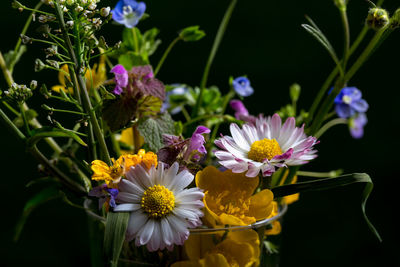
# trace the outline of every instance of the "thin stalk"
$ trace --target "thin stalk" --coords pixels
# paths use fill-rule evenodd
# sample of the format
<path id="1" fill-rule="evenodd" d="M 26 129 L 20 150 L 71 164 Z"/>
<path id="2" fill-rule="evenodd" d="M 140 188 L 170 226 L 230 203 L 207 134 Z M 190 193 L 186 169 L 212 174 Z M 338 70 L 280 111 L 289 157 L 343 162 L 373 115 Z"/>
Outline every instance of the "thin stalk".
<path id="1" fill-rule="evenodd" d="M 342 21 L 344 34 L 344 48 L 342 64 L 342 68 L 344 72 L 346 71 L 346 67 L 349 56 L 350 44 L 350 29 L 347 15 L 346 8 L 340 8 L 340 13 Z"/>
<path id="2" fill-rule="evenodd" d="M 175 45 L 180 39 L 181 41 L 180 35 L 173 40 L 165 51 L 163 55 L 158 63 L 156 68 L 154 72 L 154 76 L 156 76 L 164 62 L 170 52 Z"/>
<path id="3" fill-rule="evenodd" d="M 314 172 L 302 171 L 298 171 L 297 174 L 299 176 L 309 177 L 322 178 L 336 177 L 340 171 L 341 170 L 336 170 L 338 171 L 322 172 Z"/>
<path id="4" fill-rule="evenodd" d="M 121 155 L 121 152 L 119 143 L 117 139 L 116 138 L 115 133 L 114 135 L 111 131 L 110 134 L 110 135 L 113 147 L 115 153 L 117 158 Z"/>
<path id="5" fill-rule="evenodd" d="M 25 135 L 21 132 L 18 128 L 8 117 L 3 111 L 0 107 L 0 117 L 3 122 L 12 132 L 16 137 L 23 141 L 27 140 L 26 139 Z"/>
<path id="6" fill-rule="evenodd" d="M 229 102 L 235 95 L 235 91 L 231 89 L 229 93 L 226 95 L 225 96 L 224 101 L 222 105 L 222 109 L 221 113 L 223 116 L 225 112 Z M 209 142 L 212 143 L 213 143 L 218 133 L 219 127 L 221 123 L 221 122 L 215 125 L 213 130 L 211 134 L 211 136 Z"/>
<path id="7" fill-rule="evenodd" d="M 55 1 L 56 13 L 65 42 L 67 46 L 68 52 L 71 58 L 74 63 L 74 71 L 77 77 L 78 83 L 81 90 L 83 105 L 86 111 L 89 115 L 90 121 L 92 124 L 94 133 L 99 143 L 99 145 L 105 161 L 108 165 L 112 164 L 103 133 L 98 122 L 96 115 L 92 107 L 84 79 L 80 74 L 80 65 L 78 59 L 75 54 L 74 48 L 69 37 L 65 24 L 62 10 L 60 9 L 59 0 Z M 79 43 L 75 46 L 80 49 L 80 45 Z"/>
<path id="8" fill-rule="evenodd" d="M 25 126 L 26 134 L 29 136 L 31 136 L 31 132 L 29 127 L 29 123 L 27 119 L 23 105 L 22 101 L 21 103 L 18 103 L 19 109 L 20 107 L 21 116 L 23 120 L 24 128 Z"/>
<path id="9" fill-rule="evenodd" d="M 200 85 L 200 92 L 194 108 L 192 112 L 192 117 L 196 117 L 198 113 L 198 111 L 201 105 L 204 92 L 207 82 L 209 73 L 211 66 L 220 44 L 222 40 L 227 27 L 234 9 L 237 2 L 237 0 L 232 0 L 226 11 L 224 16 L 221 22 L 215 38 L 214 41 L 211 51 L 206 64 Z"/>
<path id="10" fill-rule="evenodd" d="M 314 137 L 319 138 L 328 130 L 332 127 L 336 125 L 345 124 L 349 123 L 347 119 L 340 118 L 336 118 L 328 122 L 320 128 L 318 132 L 314 135 Z"/>
<path id="11" fill-rule="evenodd" d="M 182 106 L 181 109 L 182 113 L 184 116 L 186 121 L 190 121 L 191 119 L 190 115 L 184 106 Z"/>
<path id="12" fill-rule="evenodd" d="M 18 116 L 16 117 L 20 116 L 20 113 L 16 110 L 9 104 L 5 101 L 2 101 L 2 102 L 7 108 L 8 109 L 16 116 Z"/>
<path id="13" fill-rule="evenodd" d="M 133 27 L 132 30 L 134 42 L 135 50 L 136 53 L 139 54 L 139 45 L 137 36 L 136 29 L 137 28 Z"/>

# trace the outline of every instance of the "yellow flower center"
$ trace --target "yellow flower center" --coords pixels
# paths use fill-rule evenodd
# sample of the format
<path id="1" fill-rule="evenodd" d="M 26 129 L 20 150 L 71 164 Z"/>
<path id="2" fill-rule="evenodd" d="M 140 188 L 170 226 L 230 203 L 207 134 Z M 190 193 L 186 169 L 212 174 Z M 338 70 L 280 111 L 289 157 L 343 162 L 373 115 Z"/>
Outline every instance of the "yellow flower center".
<path id="1" fill-rule="evenodd" d="M 264 139 L 257 141 L 256 141 L 252 144 L 249 152 L 248 153 L 248 158 L 258 162 L 262 162 L 266 157 L 269 161 L 270 160 L 277 155 L 281 155 L 282 151 L 276 139 L 270 139 L 264 138 Z"/>
<path id="2" fill-rule="evenodd" d="M 148 216 L 152 218 L 160 218 L 167 215 L 172 211 L 175 206 L 175 198 L 172 192 L 164 186 L 160 185 L 155 185 L 150 187 L 145 191 L 141 200 L 141 206 L 146 213 L 148 213 Z"/>
<path id="3" fill-rule="evenodd" d="M 240 192 L 242 191 L 235 192 L 235 196 L 233 199 L 231 196 L 231 192 L 227 191 L 223 191 L 214 198 L 213 199 L 215 203 L 218 210 L 213 211 L 220 215 L 223 213 L 229 214 L 241 219 L 245 217 L 249 210 L 250 204 L 250 199 L 245 197 L 245 192 Z"/>

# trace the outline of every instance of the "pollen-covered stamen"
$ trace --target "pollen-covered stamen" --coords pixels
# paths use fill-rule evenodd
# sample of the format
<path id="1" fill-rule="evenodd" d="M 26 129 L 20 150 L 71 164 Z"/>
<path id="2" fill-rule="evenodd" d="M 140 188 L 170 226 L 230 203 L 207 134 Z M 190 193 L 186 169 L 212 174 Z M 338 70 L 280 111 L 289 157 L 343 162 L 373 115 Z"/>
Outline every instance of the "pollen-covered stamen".
<path id="1" fill-rule="evenodd" d="M 148 188 L 144 193 L 141 200 L 141 206 L 146 213 L 148 213 L 148 216 L 152 218 L 160 218 L 170 213 L 174 209 L 175 205 L 175 198 L 173 192 L 172 192 L 164 186 L 160 185 L 155 185 Z"/>
<path id="2" fill-rule="evenodd" d="M 342 97 L 342 101 L 347 104 L 351 104 L 352 100 L 352 98 L 350 97 L 351 96 L 345 95 Z"/>
<path id="3" fill-rule="evenodd" d="M 248 153 L 248 158 L 258 162 L 263 162 L 264 158 L 270 160 L 274 157 L 282 154 L 282 151 L 280 147 L 278 142 L 274 139 L 270 139 L 264 138 L 264 139 L 257 141 L 256 141 L 252 144 L 249 152 Z"/>

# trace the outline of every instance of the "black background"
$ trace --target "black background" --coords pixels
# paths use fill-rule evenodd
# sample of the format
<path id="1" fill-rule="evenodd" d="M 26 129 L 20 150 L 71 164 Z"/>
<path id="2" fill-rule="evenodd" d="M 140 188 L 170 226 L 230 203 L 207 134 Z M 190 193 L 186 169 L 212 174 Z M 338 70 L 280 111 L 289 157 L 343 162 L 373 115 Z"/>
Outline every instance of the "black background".
<path id="1" fill-rule="evenodd" d="M 398 223 L 394 219 L 398 211 L 398 167 L 399 133 L 398 135 L 400 82 L 400 31 L 396 30 L 361 69 L 349 84 L 362 90 L 364 97 L 370 104 L 368 115 L 369 122 L 363 139 L 355 140 L 350 137 L 347 127 L 340 126 L 324 135 L 318 147 L 319 157 L 309 165 L 304 166 L 304 170 L 326 171 L 341 168 L 347 173 L 366 172 L 374 179 L 375 187 L 367 205 L 367 213 L 383 237 L 383 243 L 379 243 L 368 229 L 363 219 L 360 207 L 362 186 L 354 185 L 328 191 L 302 194 L 299 202 L 292 205 L 284 219 L 281 252 L 281 266 L 393 266 L 400 264 L 398 253 Z M 305 23 L 304 14 L 310 15 L 327 36 L 340 56 L 342 48 L 342 29 L 339 14 L 332 1 L 297 1 L 293 0 L 281 1 L 239 0 L 230 24 L 212 67 L 208 85 L 217 85 L 225 93 L 228 89 L 228 77 L 248 74 L 256 93 L 244 101 L 251 113 L 271 114 L 289 101 L 288 88 L 295 81 L 303 87 L 299 107 L 308 109 L 313 99 L 334 65 L 325 50 L 300 27 L 300 23 Z M 37 166 L 34 160 L 24 152 L 22 145 L 1 125 L 0 152 L 0 171 L 2 204 L 1 227 L 1 266 L 21 266 L 26 264 L 44 266 L 89 266 L 86 217 L 84 213 L 57 200 L 46 204 L 32 213 L 18 243 L 12 243 L 14 227 L 26 201 L 34 194 L 35 188 L 27 189 L 24 184 L 38 177 Z M 198 85 L 219 23 L 229 2 L 225 0 L 209 0 L 199 1 L 171 0 L 167 1 L 147 1 L 147 12 L 152 16 L 139 24 L 141 31 L 156 26 L 161 30 L 160 37 L 164 41 L 152 59 L 154 66 L 163 52 L 179 30 L 189 25 L 200 25 L 208 35 L 198 43 L 179 43 L 171 53 L 159 75 L 159 79 L 168 84 L 177 82 Z M 10 1 L 0 1 L 0 49 L 4 53 L 13 48 L 29 12 L 20 13 L 10 8 Z M 44 57 L 39 45 L 33 45 L 15 70 L 14 78 L 19 83 L 29 83 L 32 78 L 50 85 L 58 83 L 55 72 L 33 73 L 33 62 L 36 57 Z M 362 0 L 351 0 L 348 9 L 352 41 L 361 29 L 369 6 Z M 107 24 L 103 32 L 110 44 L 120 39 L 122 28 Z M 400 4 L 398 0 L 386 0 L 384 6 L 392 13 Z M 117 2 L 103 0 L 104 5 L 112 6 Z M 22 1 L 27 5 L 34 6 L 34 1 Z M 1 77 L 1 89 L 5 89 L 5 81 Z M 366 39 L 372 36 L 371 31 Z"/>

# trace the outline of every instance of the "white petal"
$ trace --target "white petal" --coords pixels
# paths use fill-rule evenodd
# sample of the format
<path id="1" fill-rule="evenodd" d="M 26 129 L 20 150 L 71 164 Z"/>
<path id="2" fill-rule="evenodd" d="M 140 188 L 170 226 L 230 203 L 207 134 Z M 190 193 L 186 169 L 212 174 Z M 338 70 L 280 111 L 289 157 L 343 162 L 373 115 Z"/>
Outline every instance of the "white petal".
<path id="1" fill-rule="evenodd" d="M 271 139 L 278 139 L 279 135 L 280 135 L 281 125 L 281 119 L 279 115 L 278 114 L 274 114 L 271 119 L 270 125 L 271 127 Z"/>
<path id="2" fill-rule="evenodd" d="M 180 203 L 185 203 L 191 201 L 200 200 L 204 197 L 204 193 L 197 188 L 192 188 L 184 190 L 183 190 L 176 194 L 175 197 L 176 201 Z"/>
<path id="3" fill-rule="evenodd" d="M 127 236 L 130 237 L 129 240 L 132 240 L 136 234 L 144 225 L 147 221 L 149 217 L 140 210 L 139 211 L 133 212 L 131 213 L 128 224 L 127 232 Z"/>
<path id="4" fill-rule="evenodd" d="M 116 206 L 113 210 L 115 211 L 113 212 L 118 212 L 131 211 L 135 211 L 141 208 L 141 205 L 139 204 L 126 203 L 124 204 L 120 204 Z"/>
<path id="5" fill-rule="evenodd" d="M 163 180 L 161 184 L 162 184 L 168 188 L 170 188 L 170 185 L 173 183 L 179 169 L 179 164 L 176 162 L 174 162 L 169 168 L 169 169 L 164 172 Z"/>
<path id="6" fill-rule="evenodd" d="M 170 189 L 175 192 L 175 191 L 179 191 L 183 189 L 189 185 L 193 180 L 194 178 L 193 174 L 186 170 L 182 170 L 178 175 L 176 175 L 174 179 L 170 185 Z"/>
<path id="7" fill-rule="evenodd" d="M 146 170 L 139 164 L 133 170 L 133 175 L 136 179 L 143 187 L 143 188 L 147 188 L 153 186 L 154 184 L 154 182 L 152 178 Z"/>
<path id="8" fill-rule="evenodd" d="M 118 188 L 120 192 L 125 192 L 138 195 L 142 195 L 144 191 L 144 189 L 139 185 L 125 179 L 122 179 L 118 185 Z"/>
<path id="9" fill-rule="evenodd" d="M 126 192 L 122 192 L 120 191 L 117 196 L 116 199 L 117 202 L 120 203 L 136 203 L 136 204 L 140 203 L 141 199 L 141 195 L 140 197 L 139 195 Z"/>
<path id="10" fill-rule="evenodd" d="M 164 218 L 162 218 L 161 221 L 161 233 L 163 240 L 164 243 L 168 246 L 172 245 L 173 243 L 173 233 L 170 225 L 169 224 L 168 220 Z"/>
<path id="11" fill-rule="evenodd" d="M 148 243 L 153 233 L 154 229 L 155 222 L 153 219 L 149 219 L 146 223 L 140 230 L 137 235 L 137 236 L 136 240 L 139 245 L 144 245 Z"/>
<path id="12" fill-rule="evenodd" d="M 230 126 L 230 129 L 232 137 L 237 145 L 241 148 L 245 150 L 249 150 L 250 148 L 249 143 L 248 143 L 243 135 L 241 130 L 237 124 L 232 123 Z"/>
<path id="13" fill-rule="evenodd" d="M 148 243 L 147 242 L 147 247 L 149 251 L 156 251 L 160 248 L 162 239 L 160 227 L 160 223 L 155 221 L 152 235 Z"/>

